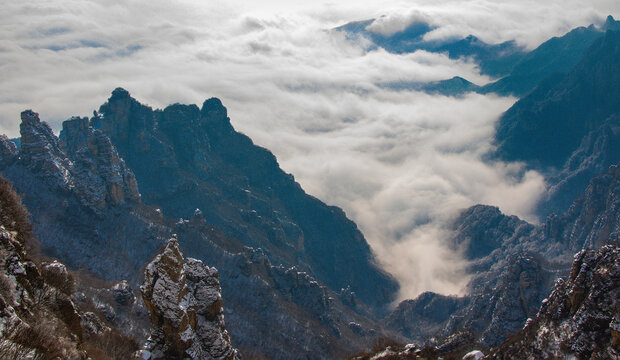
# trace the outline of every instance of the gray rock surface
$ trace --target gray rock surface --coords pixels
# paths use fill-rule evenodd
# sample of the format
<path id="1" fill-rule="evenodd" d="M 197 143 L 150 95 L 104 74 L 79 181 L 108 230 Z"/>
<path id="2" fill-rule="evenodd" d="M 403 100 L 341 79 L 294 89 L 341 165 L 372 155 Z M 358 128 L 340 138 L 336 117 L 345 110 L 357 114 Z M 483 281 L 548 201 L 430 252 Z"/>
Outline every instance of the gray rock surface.
<path id="1" fill-rule="evenodd" d="M 485 359 L 527 358 L 548 359 L 565 358 L 592 359 L 620 359 L 620 335 L 618 327 L 618 318 L 620 318 L 620 247 L 616 244 L 603 246 L 598 250 L 584 250 L 576 254 L 569 279 L 558 281 L 549 297 L 545 299 L 537 315 L 517 334 L 507 342 L 493 351 Z"/>
<path id="2" fill-rule="evenodd" d="M 72 176 L 76 194 L 87 206 L 92 206 L 98 209 L 102 209 L 108 204 L 117 205 L 127 202 L 133 202 L 141 200 L 137 182 L 133 173 L 125 164 L 107 136 L 99 130 L 94 130 L 90 126 L 88 118 L 75 117 L 64 122 L 59 138 L 60 147 L 66 152 L 66 157 L 70 159 L 72 164 L 70 171 Z"/>
<path id="3" fill-rule="evenodd" d="M 144 282 L 141 288 L 143 299 L 151 315 L 151 334 L 147 347 L 143 352 L 147 359 L 228 359 L 238 359 L 238 352 L 232 345 L 224 324 L 223 303 L 217 270 L 204 265 L 201 261 L 189 258 L 184 260 L 176 238 L 171 238 L 161 254 L 157 255 L 153 261 L 147 265 Z"/>

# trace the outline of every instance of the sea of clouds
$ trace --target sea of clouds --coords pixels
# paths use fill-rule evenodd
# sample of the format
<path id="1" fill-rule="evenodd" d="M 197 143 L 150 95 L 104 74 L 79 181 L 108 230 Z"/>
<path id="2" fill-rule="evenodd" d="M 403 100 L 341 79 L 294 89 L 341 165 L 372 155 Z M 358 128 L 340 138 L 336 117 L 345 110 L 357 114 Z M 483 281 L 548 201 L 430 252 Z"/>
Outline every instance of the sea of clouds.
<path id="1" fill-rule="evenodd" d="M 426 36 L 435 39 L 475 35 L 491 44 L 512 39 L 529 49 L 576 26 L 603 22 L 605 15 L 620 13 L 618 1 L 407 1 L 347 1 L 315 4 L 278 0 L 255 2 L 129 0 L 125 1 L 34 1 L 4 3 L 0 19 L 0 132 L 18 137 L 19 112 L 31 107 L 58 132 L 61 122 L 73 115 L 86 116 L 103 103 L 115 87 L 124 87 L 141 102 L 160 108 L 175 102 L 201 104 L 207 97 L 218 96 L 228 108 L 233 126 L 275 154 L 284 170 L 293 174 L 307 192 L 331 204 L 341 206 L 362 230 L 382 265 L 401 282 L 401 298 L 408 298 L 429 290 L 447 294 L 463 294 L 467 280 L 462 257 L 443 243 L 449 235 L 447 224 L 460 210 L 477 203 L 497 205 L 503 211 L 536 222 L 531 210 L 544 188 L 543 178 L 535 172 L 524 172 L 520 164 L 485 163 L 481 157 L 491 149 L 496 120 L 517 99 L 472 93 L 458 98 L 380 87 L 378 83 L 435 81 L 460 76 L 479 84 L 490 82 L 469 59 L 451 60 L 446 55 L 421 52 L 397 55 L 378 49 L 369 51 L 364 39 L 354 42 L 332 29 L 349 21 L 376 18 L 368 29 L 385 35 L 399 31 L 416 21 L 426 21 L 437 28 Z"/>

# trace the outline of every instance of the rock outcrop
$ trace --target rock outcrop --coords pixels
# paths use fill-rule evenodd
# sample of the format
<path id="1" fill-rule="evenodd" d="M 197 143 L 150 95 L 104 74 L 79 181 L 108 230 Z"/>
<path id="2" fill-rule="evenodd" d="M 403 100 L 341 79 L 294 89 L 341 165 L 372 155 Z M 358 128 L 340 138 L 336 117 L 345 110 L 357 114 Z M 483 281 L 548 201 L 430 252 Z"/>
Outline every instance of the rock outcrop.
<path id="1" fill-rule="evenodd" d="M 620 316 L 620 248 L 617 244 L 604 246 L 598 250 L 584 250 L 576 254 L 569 279 L 558 281 L 552 293 L 544 300 L 539 312 L 522 330 L 485 358 L 489 359 L 519 358 L 523 359 L 536 358 L 542 359 L 559 358 L 596 359 L 620 359 L 620 343 L 618 323 Z"/>
<path id="2" fill-rule="evenodd" d="M 390 344 L 356 355 L 351 359 L 430 359 L 445 358 L 469 360 L 492 359 L 620 359 L 620 244 L 603 245 L 599 250 L 583 250 L 575 255 L 569 277 L 565 279 L 558 279 L 551 293 L 543 302 L 536 315 L 527 320 L 524 326 L 502 343 L 490 349 L 481 344 L 476 344 L 476 338 L 470 332 L 459 332 L 451 334 L 439 345 L 428 345 L 423 347 L 413 344 L 406 345 Z"/>
<path id="3" fill-rule="evenodd" d="M 21 135 L 21 148 L 19 154 L 21 163 L 34 172 L 37 172 L 42 177 L 50 179 L 52 183 L 62 189 L 70 186 L 69 169 L 70 165 L 70 161 L 60 147 L 58 142 L 58 138 L 54 135 L 48 124 L 40 121 L 39 115 L 31 110 L 26 110 L 21 113 L 20 135 Z"/>
<path id="4" fill-rule="evenodd" d="M 15 233 L 9 232 L 4 226 L 0 226 L 0 256 L 2 263 L 0 267 L 0 358 L 35 358 L 42 355 L 46 358 L 87 359 L 87 354 L 80 345 L 82 334 L 81 318 L 68 295 L 62 277 L 56 282 L 50 282 L 33 262 L 28 259 Z M 64 265 L 57 263 L 51 265 L 54 271 L 67 273 Z"/>
<path id="5" fill-rule="evenodd" d="M 238 359 L 237 350 L 233 348 L 224 324 L 223 305 L 217 270 L 204 265 L 201 261 L 192 258 L 184 259 L 176 238 L 171 238 L 162 252 L 146 267 L 144 283 L 140 289 L 146 306 L 150 313 L 152 326 L 151 333 L 146 349 L 142 351 L 144 359 Z"/>
<path id="6" fill-rule="evenodd" d="M 140 215 L 140 195 L 133 172 L 127 167 L 106 135 L 99 130 L 93 129 L 86 118 L 74 118 L 65 122 L 59 140 L 45 122 L 40 120 L 37 113 L 27 110 L 22 113 L 20 149 L 10 141 L 0 138 L 0 171 L 14 186 L 32 215 L 34 234 L 41 243 L 46 255 L 60 258 L 67 265 L 74 268 L 86 268 L 109 280 L 138 279 L 138 269 L 150 258 L 168 234 L 159 236 L 151 224 Z"/>
<path id="7" fill-rule="evenodd" d="M 16 145 L 5 135 L 0 135 L 0 167 L 4 168 L 13 164 L 17 160 L 18 154 L 18 150 Z"/>
<path id="8" fill-rule="evenodd" d="M 98 213 L 109 204 L 118 205 L 127 202 L 136 202 L 140 200 L 137 183 L 132 171 L 127 167 L 106 135 L 102 132 L 90 127 L 88 118 L 75 118 L 65 121 L 59 138 L 54 135 L 50 127 L 39 119 L 38 114 L 30 110 L 22 111 L 20 128 L 21 140 L 21 147 L 19 150 L 7 137 L 0 139 L 0 153 L 2 170 L 20 165 L 45 181 L 57 191 L 65 191 L 73 193 L 83 205 Z"/>
<path id="9" fill-rule="evenodd" d="M 84 118 L 75 117 L 64 122 L 59 138 L 59 144 L 66 153 L 66 157 L 72 161 L 71 174 L 75 179 L 73 182 L 77 196 L 87 205 L 91 205 L 98 209 L 102 209 L 108 204 L 117 205 L 127 202 L 139 201 L 140 197 L 137 182 L 133 173 L 125 164 L 107 136 L 101 130 L 94 130 L 89 124 L 89 118 Z"/>

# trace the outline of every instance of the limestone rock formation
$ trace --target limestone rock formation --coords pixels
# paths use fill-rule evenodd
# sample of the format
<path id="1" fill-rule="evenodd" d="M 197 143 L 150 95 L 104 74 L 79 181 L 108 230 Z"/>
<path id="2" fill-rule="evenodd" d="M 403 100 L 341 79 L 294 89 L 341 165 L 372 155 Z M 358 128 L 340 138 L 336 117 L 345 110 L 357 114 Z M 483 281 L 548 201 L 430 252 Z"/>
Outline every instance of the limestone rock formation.
<path id="1" fill-rule="evenodd" d="M 620 346 L 618 335 L 618 320 L 620 316 L 620 247 L 616 244 L 604 246 L 598 250 L 584 250 L 576 254 L 569 279 L 558 281 L 551 295 L 545 299 L 539 312 L 521 331 L 485 358 L 489 359 L 522 358 L 541 358 L 615 359 L 620 358 Z"/>
<path id="2" fill-rule="evenodd" d="M 60 147 L 58 140 L 47 123 L 40 121 L 39 115 L 31 110 L 26 110 L 21 113 L 21 122 L 20 126 L 21 142 L 21 148 L 19 154 L 21 162 L 30 169 L 37 172 L 41 177 L 50 178 L 58 188 L 70 187 L 69 168 L 71 163 Z"/>
<path id="3" fill-rule="evenodd" d="M 4 169 L 14 166 L 22 166 L 38 177 L 43 179 L 58 191 L 66 191 L 75 194 L 82 204 L 97 212 L 109 204 L 118 205 L 122 203 L 139 201 L 140 197 L 136 180 L 131 170 L 127 167 L 106 135 L 102 132 L 90 127 L 88 118 L 73 118 L 64 122 L 60 137 L 56 137 L 48 125 L 40 120 L 38 114 L 30 110 L 21 113 L 22 122 L 20 126 L 21 140 L 21 149 L 17 150 L 16 146 L 5 137 L 0 140 L 0 166 Z M 17 157 L 19 161 L 15 164 Z"/>
<path id="4" fill-rule="evenodd" d="M 34 233 L 46 251 L 46 255 L 60 258 L 66 264 L 74 268 L 86 267 L 104 277 L 116 280 L 138 278 L 137 269 L 145 263 L 165 237 L 158 241 L 148 241 L 158 237 L 151 231 L 149 222 L 144 220 L 134 211 L 140 204 L 140 195 L 133 172 L 127 167 L 108 138 L 102 131 L 93 129 L 86 118 L 73 118 L 64 122 L 60 138 L 56 137 L 46 123 L 40 120 L 37 113 L 27 110 L 22 113 L 20 148 L 6 138 L 0 138 L 0 172 L 11 181 L 31 213 L 34 226 Z M 126 241 L 125 237 L 136 239 L 137 243 Z"/>
<path id="5" fill-rule="evenodd" d="M 107 203 L 116 205 L 129 201 L 138 201 L 140 197 L 137 182 L 133 173 L 125 164 L 107 136 L 101 130 L 94 130 L 89 124 L 89 118 L 74 117 L 64 122 L 59 138 L 59 143 L 62 149 L 66 152 L 66 156 L 72 161 L 71 174 L 75 178 L 74 183 L 76 194 L 87 204 L 92 204 L 99 209 L 105 207 Z"/>
<path id="6" fill-rule="evenodd" d="M 9 166 L 14 163 L 17 158 L 18 150 L 16 145 L 11 141 L 10 141 L 6 135 L 0 135 L 0 167 L 5 168 L 3 167 Z"/>
<path id="7" fill-rule="evenodd" d="M 145 304 L 151 315 L 152 328 L 149 343 L 143 353 L 143 358 L 154 359 L 238 359 L 237 350 L 232 347 L 228 333 L 225 328 L 221 292 L 217 270 L 204 265 L 201 261 L 192 258 L 184 259 L 176 239 L 172 237 L 163 251 L 146 268 L 144 283 L 141 290 Z"/>

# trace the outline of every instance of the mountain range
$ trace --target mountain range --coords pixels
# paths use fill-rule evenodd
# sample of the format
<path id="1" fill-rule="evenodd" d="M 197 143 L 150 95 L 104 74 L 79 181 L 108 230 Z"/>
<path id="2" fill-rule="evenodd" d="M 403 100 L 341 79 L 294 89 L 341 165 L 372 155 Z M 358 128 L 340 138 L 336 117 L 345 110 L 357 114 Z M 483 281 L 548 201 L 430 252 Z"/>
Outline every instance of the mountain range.
<path id="1" fill-rule="evenodd" d="M 442 356 L 506 358 L 514 356 L 620 356 L 617 303 L 620 229 L 620 165 L 618 141 L 620 126 L 620 33 L 612 16 L 603 27 L 578 28 L 527 53 L 512 42 L 489 46 L 473 36 L 444 43 L 428 43 L 423 38 L 433 27 L 420 22 L 393 36 L 383 36 L 365 30 L 372 21 L 351 23 L 337 29 L 353 36 L 365 36 L 390 52 L 447 51 L 450 57 L 472 56 L 486 73 L 502 77 L 491 91 L 522 96 L 498 121 L 494 148 L 487 161 L 518 161 L 544 174 L 548 187 L 537 209 L 543 221 L 538 225 L 501 213 L 497 207 L 480 204 L 463 210 L 450 226 L 449 245 L 465 257 L 471 277 L 465 297 L 449 296 L 428 292 L 390 307 L 398 291 L 397 281 L 380 267 L 362 233 L 343 211 L 307 194 L 290 174 L 283 172 L 274 155 L 234 129 L 222 101 L 210 97 L 201 106 L 176 104 L 157 110 L 141 103 L 119 87 L 91 117 L 74 117 L 64 122 L 59 136 L 33 110 L 22 111 L 19 140 L 0 135 L 0 256 L 0 321 L 3 325 L 0 354 L 17 357 L 29 354 L 67 358 L 125 358 L 136 350 L 143 359 L 180 358 L 344 358 L 362 350 L 358 358 L 435 358 Z M 460 78 L 434 85 L 437 91 L 459 93 L 454 89 L 472 85 Z M 55 343 L 48 334 L 58 334 Z"/>

